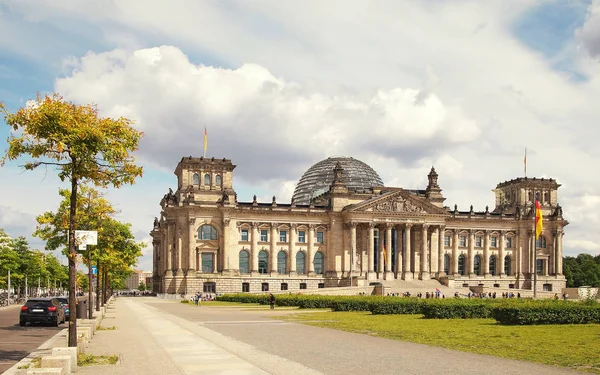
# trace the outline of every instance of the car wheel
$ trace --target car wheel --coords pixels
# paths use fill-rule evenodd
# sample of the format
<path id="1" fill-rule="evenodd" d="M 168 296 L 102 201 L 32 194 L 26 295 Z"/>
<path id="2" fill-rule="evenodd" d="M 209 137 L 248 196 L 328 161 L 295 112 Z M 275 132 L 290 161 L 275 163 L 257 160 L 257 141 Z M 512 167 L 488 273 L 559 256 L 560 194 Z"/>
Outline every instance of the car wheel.
<path id="1" fill-rule="evenodd" d="M 20 320 L 19 323 L 20 326 L 23 327 L 26 325 L 26 321 L 22 320 Z"/>

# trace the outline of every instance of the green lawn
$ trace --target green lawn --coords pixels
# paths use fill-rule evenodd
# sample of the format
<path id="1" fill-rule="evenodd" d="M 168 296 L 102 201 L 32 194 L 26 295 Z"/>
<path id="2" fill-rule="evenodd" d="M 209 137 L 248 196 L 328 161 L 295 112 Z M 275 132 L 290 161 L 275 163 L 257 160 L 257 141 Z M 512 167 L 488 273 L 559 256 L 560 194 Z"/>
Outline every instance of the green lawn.
<path id="1" fill-rule="evenodd" d="M 503 326 L 498 324 L 492 319 L 458 319 L 448 320 L 424 319 L 419 315 L 373 315 L 369 312 L 316 312 L 281 316 L 276 318 L 294 322 L 399 340 L 425 344 L 463 351 L 560 366 L 592 372 L 600 373 L 600 325 Z"/>

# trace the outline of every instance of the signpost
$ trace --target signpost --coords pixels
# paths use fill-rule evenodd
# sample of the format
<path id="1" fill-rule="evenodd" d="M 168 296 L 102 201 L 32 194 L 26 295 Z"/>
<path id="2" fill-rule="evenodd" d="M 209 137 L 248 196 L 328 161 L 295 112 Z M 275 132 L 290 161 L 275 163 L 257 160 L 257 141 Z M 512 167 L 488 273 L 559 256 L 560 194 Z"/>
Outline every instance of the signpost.
<path id="1" fill-rule="evenodd" d="M 93 231 L 75 230 L 75 243 L 78 247 L 81 252 L 87 250 L 87 245 L 97 245 L 97 231 Z M 93 284 L 92 275 L 97 273 L 97 268 L 94 273 L 95 266 L 92 266 L 91 261 L 91 253 L 89 250 L 87 255 L 88 261 L 88 319 L 92 319 L 93 312 L 92 305 L 93 300 L 92 295 L 92 286 Z"/>

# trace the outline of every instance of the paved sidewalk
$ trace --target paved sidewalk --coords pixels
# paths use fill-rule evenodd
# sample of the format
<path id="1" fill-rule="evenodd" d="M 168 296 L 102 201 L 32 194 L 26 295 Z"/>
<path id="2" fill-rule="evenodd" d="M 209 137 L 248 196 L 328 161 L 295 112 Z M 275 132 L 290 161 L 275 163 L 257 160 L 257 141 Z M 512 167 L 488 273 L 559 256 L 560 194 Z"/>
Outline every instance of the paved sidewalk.
<path id="1" fill-rule="evenodd" d="M 115 325 L 117 330 L 98 330 L 86 352 L 98 355 L 119 355 L 121 361 L 116 365 L 79 367 L 78 374 L 143 374 L 147 375 L 158 374 L 206 374 L 263 375 L 268 373 L 235 356 L 227 351 L 207 341 L 186 329 L 185 324 L 175 324 L 164 317 L 165 313 L 160 313 L 142 303 L 145 298 L 133 299 L 117 298 L 115 310 L 108 310 L 100 326 L 107 328 Z"/>

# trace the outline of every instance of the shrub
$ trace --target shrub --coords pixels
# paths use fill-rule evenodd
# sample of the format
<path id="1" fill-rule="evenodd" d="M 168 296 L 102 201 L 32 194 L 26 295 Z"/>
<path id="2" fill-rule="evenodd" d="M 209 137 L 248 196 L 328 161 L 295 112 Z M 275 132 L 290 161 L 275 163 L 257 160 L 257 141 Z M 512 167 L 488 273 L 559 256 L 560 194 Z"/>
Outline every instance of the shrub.
<path id="1" fill-rule="evenodd" d="M 579 324 L 600 323 L 600 304 L 593 304 L 577 302 L 553 301 L 526 301 L 519 304 L 504 304 L 493 308 L 492 315 L 500 324 L 515 325 L 566 324 Z"/>
<path id="2" fill-rule="evenodd" d="M 446 300 L 427 300 L 422 306 L 422 311 L 424 318 L 431 319 L 455 319 L 459 318 L 463 319 L 486 318 L 491 317 L 491 311 L 493 306 L 497 305 L 497 303 L 493 303 L 494 300 L 477 299 L 478 300 L 451 299 Z"/>
<path id="3" fill-rule="evenodd" d="M 422 313 L 422 307 L 426 300 L 411 297 L 406 298 L 383 297 L 380 299 L 375 299 L 369 303 L 369 310 L 373 314 L 379 315 L 380 314 L 418 314 Z"/>

